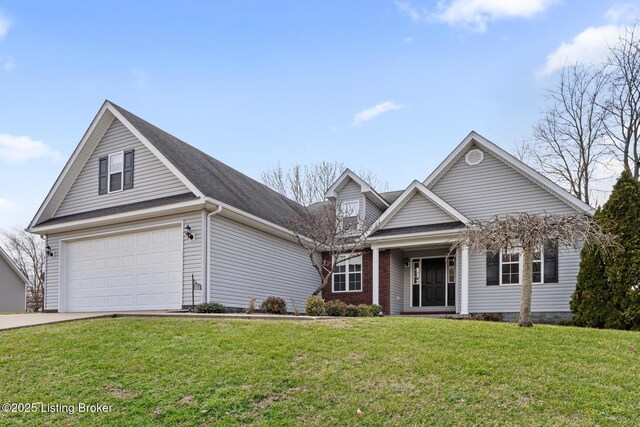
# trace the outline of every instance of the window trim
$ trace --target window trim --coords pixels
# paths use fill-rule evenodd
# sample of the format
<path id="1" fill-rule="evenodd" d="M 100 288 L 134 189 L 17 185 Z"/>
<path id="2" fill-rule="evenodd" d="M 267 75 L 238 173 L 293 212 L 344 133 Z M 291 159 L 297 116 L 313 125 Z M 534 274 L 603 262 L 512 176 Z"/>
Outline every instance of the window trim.
<path id="1" fill-rule="evenodd" d="M 502 280 L 503 255 L 504 251 L 502 250 L 499 251 L 499 286 L 519 286 L 522 284 L 523 270 L 523 252 L 522 248 L 517 248 L 510 251 L 512 253 L 518 253 L 518 275 L 519 279 L 518 283 L 503 283 Z M 540 254 L 540 259 L 538 260 L 534 259 L 532 263 L 540 262 L 541 267 L 541 282 L 533 282 L 532 280 L 532 285 L 544 284 L 544 247 L 539 248 Z M 509 262 L 506 264 L 511 264 L 516 262 Z M 533 268 L 532 273 L 533 275 Z"/>
<path id="2" fill-rule="evenodd" d="M 112 153 L 108 155 L 107 164 L 107 194 L 120 192 L 124 191 L 124 150 L 118 152 Z M 112 172 L 111 167 L 111 160 L 112 156 L 116 156 L 117 155 L 121 155 L 122 157 L 121 167 L 120 171 Z M 121 173 L 121 184 L 119 190 L 111 190 L 111 174 Z"/>
<path id="3" fill-rule="evenodd" d="M 363 256 L 361 252 L 359 254 L 343 261 L 345 264 L 345 273 L 335 273 L 335 268 L 332 274 L 332 293 L 352 293 L 363 292 Z M 349 266 L 352 260 L 355 260 L 359 258 L 360 260 L 360 271 L 355 273 L 360 273 L 360 290 L 349 290 Z M 345 290 L 335 290 L 335 274 L 345 274 Z M 339 261 L 335 264 L 336 266 L 342 262 L 338 260 Z M 340 256 L 337 257 L 340 258 Z"/>

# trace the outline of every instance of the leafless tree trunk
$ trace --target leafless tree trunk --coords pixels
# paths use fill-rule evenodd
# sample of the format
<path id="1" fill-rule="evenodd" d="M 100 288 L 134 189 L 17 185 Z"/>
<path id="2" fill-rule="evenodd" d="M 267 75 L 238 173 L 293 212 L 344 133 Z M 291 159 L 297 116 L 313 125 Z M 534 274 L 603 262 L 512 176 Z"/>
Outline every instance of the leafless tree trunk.
<path id="1" fill-rule="evenodd" d="M 531 319 L 532 286 L 532 268 L 534 247 L 528 246 L 523 248 L 522 260 L 523 264 L 522 268 L 523 276 L 521 279 L 521 305 L 518 326 L 525 327 L 529 327 L 533 326 Z"/>
<path id="2" fill-rule="evenodd" d="M 611 118 L 606 124 L 606 130 L 612 144 L 612 151 L 618 160 L 622 162 L 625 170 L 632 174 L 634 178 L 639 179 L 640 159 L 639 145 L 640 139 L 640 36 L 637 30 L 637 25 L 624 28 L 617 43 L 611 46 L 607 70 L 610 80 L 609 89 L 610 95 L 604 106 Z"/>
<path id="3" fill-rule="evenodd" d="M 298 163 L 285 170 L 279 163 L 261 173 L 261 178 L 264 184 L 304 206 L 323 201 L 327 190 L 347 168 L 343 163 L 323 161 L 305 165 Z M 388 186 L 386 182 L 380 180 L 370 171 L 362 170 L 358 175 L 373 187 L 380 191 L 386 191 Z"/>
<path id="4" fill-rule="evenodd" d="M 44 308 L 44 281 L 46 257 L 45 250 L 45 242 L 38 236 L 19 229 L 15 229 L 0 232 L 0 239 L 6 251 L 13 260 L 20 272 L 28 279 L 29 283 L 27 290 L 27 311 L 42 311 Z"/>
<path id="5" fill-rule="evenodd" d="M 312 294 L 317 296 L 328 284 L 337 265 L 341 262 L 361 255 L 365 248 L 367 241 L 366 232 L 370 225 L 364 222 L 364 212 L 343 212 L 340 207 L 333 202 L 329 201 L 316 205 L 307 215 L 290 219 L 287 221 L 289 229 L 294 230 L 297 242 L 307 251 L 310 262 L 319 275 L 321 284 Z M 327 253 L 328 257 L 322 257 L 323 253 Z"/>
<path id="6" fill-rule="evenodd" d="M 601 68 L 575 65 L 562 69 L 558 86 L 548 92 L 551 104 L 534 128 L 534 141 L 522 143 L 518 148 L 519 155 L 534 167 L 553 179 L 587 204 L 591 201 L 591 186 L 597 168 L 609 154 L 609 150 L 604 141 L 609 111 L 603 106 L 607 87 L 607 77 Z"/>

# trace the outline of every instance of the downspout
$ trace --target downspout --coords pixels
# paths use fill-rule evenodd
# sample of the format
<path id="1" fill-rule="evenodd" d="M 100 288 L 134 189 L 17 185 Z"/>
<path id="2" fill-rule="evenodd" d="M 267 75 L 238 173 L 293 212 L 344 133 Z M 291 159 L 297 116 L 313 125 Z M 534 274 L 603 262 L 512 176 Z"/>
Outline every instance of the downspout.
<path id="1" fill-rule="evenodd" d="M 211 255 L 210 241 L 211 233 L 211 218 L 221 213 L 222 209 L 222 205 L 218 205 L 217 209 L 207 215 L 206 228 L 206 236 L 205 240 L 206 242 L 206 260 L 207 264 L 206 267 L 206 299 L 209 300 L 211 295 L 210 291 L 210 287 L 211 277 L 210 279 Z"/>

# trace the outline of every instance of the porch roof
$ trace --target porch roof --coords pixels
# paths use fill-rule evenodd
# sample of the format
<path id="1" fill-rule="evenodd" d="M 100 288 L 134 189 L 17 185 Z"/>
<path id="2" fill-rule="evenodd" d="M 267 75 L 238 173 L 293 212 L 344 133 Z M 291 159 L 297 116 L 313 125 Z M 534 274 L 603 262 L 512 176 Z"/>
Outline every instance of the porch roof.
<path id="1" fill-rule="evenodd" d="M 459 221 L 452 222 L 433 224 L 423 225 L 402 227 L 387 229 L 382 229 L 377 231 L 371 235 L 371 238 L 392 236 L 411 235 L 419 233 L 423 233 L 436 231 L 453 230 L 460 228 L 464 228 L 465 224 Z"/>

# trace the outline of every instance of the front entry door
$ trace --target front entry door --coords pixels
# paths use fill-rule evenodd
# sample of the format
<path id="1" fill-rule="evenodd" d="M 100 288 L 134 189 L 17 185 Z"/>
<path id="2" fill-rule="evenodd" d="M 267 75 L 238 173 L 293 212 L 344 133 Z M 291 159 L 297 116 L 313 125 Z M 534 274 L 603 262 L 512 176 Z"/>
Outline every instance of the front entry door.
<path id="1" fill-rule="evenodd" d="M 422 259 L 422 273 L 421 306 L 445 306 L 445 259 L 441 258 L 437 258 L 433 259 Z"/>

